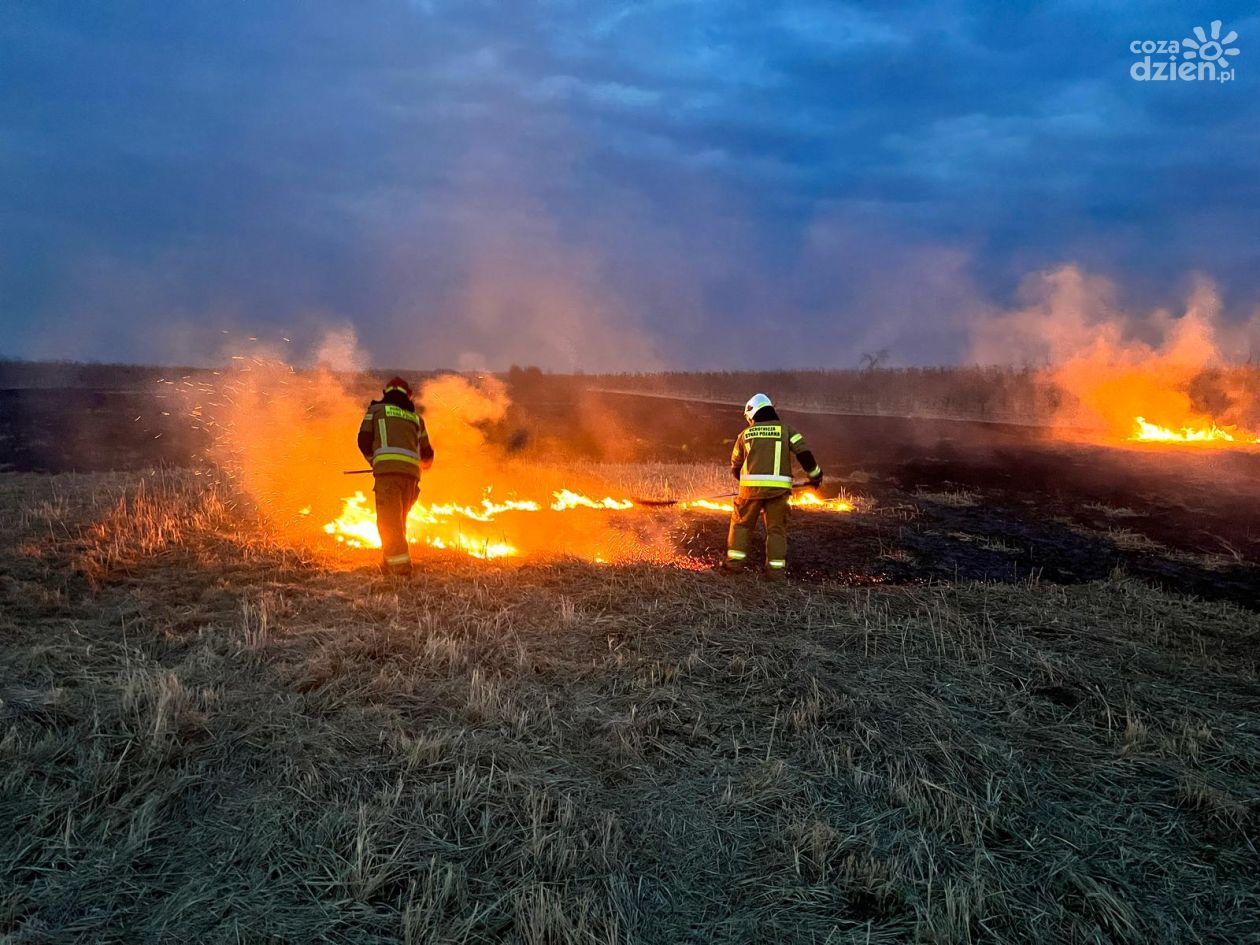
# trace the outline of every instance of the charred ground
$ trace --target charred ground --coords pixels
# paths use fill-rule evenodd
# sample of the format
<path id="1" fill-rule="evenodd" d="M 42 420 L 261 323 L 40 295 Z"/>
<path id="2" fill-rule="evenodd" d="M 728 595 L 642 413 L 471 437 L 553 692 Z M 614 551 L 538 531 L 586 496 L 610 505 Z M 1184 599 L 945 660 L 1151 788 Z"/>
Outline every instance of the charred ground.
<path id="1" fill-rule="evenodd" d="M 864 584 L 967 580 L 1078 582 L 1104 579 L 1118 568 L 1173 590 L 1260 607 L 1260 450 L 1214 451 L 1092 447 L 1053 440 L 1040 428 L 1014 424 L 785 412 L 784 417 L 804 431 L 828 474 L 831 487 L 873 500 L 850 517 L 796 514 L 792 558 L 798 579 Z M 577 443 L 585 456 L 608 461 L 707 462 L 725 468 L 732 438 L 742 425 L 739 408 L 681 400 L 588 392 L 577 408 Z M 562 428 L 573 407 L 542 401 L 507 418 L 504 427 L 539 431 L 528 440 L 538 455 L 564 454 L 563 437 L 549 437 L 545 430 Z M 725 523 L 711 518 L 698 521 L 689 550 L 717 561 L 724 547 Z"/>

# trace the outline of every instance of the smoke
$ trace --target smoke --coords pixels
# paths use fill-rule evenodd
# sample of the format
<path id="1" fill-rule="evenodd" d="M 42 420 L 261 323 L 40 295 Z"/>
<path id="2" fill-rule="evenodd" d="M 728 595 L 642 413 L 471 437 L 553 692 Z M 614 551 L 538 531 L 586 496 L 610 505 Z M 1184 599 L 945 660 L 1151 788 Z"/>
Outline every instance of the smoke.
<path id="1" fill-rule="evenodd" d="M 1111 439 L 1124 439 L 1134 432 L 1136 417 L 1173 429 L 1212 425 L 1256 429 L 1260 424 L 1260 402 L 1254 372 L 1239 368 L 1260 346 L 1260 316 L 1241 326 L 1223 323 L 1220 295 L 1212 281 L 1198 277 L 1180 310 L 1162 308 L 1142 313 L 1123 308 L 1117 286 L 1110 280 L 1070 265 L 1029 276 L 1020 286 L 1021 307 L 1004 314 L 978 319 L 973 328 L 973 358 L 982 363 L 1022 363 L 1043 367 L 1043 377 L 1059 394 L 1059 405 L 1050 421 L 1057 428 L 1100 433 Z"/>
<path id="2" fill-rule="evenodd" d="M 316 365 L 322 365 L 334 371 L 345 372 L 361 372 L 367 369 L 369 362 L 367 353 L 360 347 L 357 333 L 353 327 L 344 327 L 328 331 L 321 339 L 316 348 L 314 357 Z"/>
<path id="3" fill-rule="evenodd" d="M 502 445 L 489 437 L 486 431 L 509 415 L 510 401 L 504 382 L 488 374 L 474 380 L 458 375 L 444 375 L 424 382 L 417 397 L 437 456 L 434 466 L 422 478 L 421 503 L 454 503 L 476 507 L 483 501 L 531 500 L 546 508 L 563 489 L 601 499 L 609 483 L 586 467 L 547 462 L 544 455 L 521 456 L 512 451 L 511 442 Z M 502 517 L 488 528 L 475 529 L 481 539 L 507 543 L 524 555 L 546 558 L 571 556 L 608 562 L 669 558 L 673 553 L 668 529 L 657 521 L 641 519 L 614 519 L 601 512 L 553 513 L 544 512 Z"/>
<path id="4" fill-rule="evenodd" d="M 203 421 L 212 437 L 207 457 L 230 479 L 238 490 L 251 498 L 259 513 L 281 534 L 292 535 L 307 531 L 312 522 L 337 513 L 349 479 L 342 472 L 364 466 L 354 443 L 356 421 L 363 409 L 345 388 L 342 377 L 324 365 L 302 373 L 277 358 L 249 357 L 220 374 L 211 390 L 195 392 Z"/>
<path id="5" fill-rule="evenodd" d="M 442 141 L 439 156 L 430 156 L 443 186 L 391 191 L 389 201 L 355 205 L 380 294 L 374 330 L 367 340 L 378 360 L 472 371 L 505 371 L 511 364 L 537 366 L 556 371 L 652 370 L 662 364 L 659 341 L 645 323 L 637 285 L 618 284 L 617 272 L 625 266 L 626 254 L 644 240 L 641 204 L 614 187 L 602 189 L 594 200 L 582 187 L 588 179 L 591 144 L 570 129 L 562 109 L 550 116 L 544 136 L 533 122 L 523 120 L 516 87 L 524 79 L 514 73 L 501 89 L 486 87 L 482 106 L 493 120 L 463 127 Z"/>
<path id="6" fill-rule="evenodd" d="M 330 330 L 312 349 L 313 368 L 299 369 L 269 351 L 233 356 L 230 370 L 185 380 L 177 391 L 189 401 L 185 407 L 211 435 L 208 457 L 267 524 L 271 534 L 283 543 L 326 551 L 334 547 L 324 527 L 343 515 L 349 499 L 359 508 L 371 509 L 372 476 L 345 474 L 368 466 L 357 450 L 356 436 L 365 408 L 379 380 L 345 370 L 365 363 L 352 329 Z M 557 492 L 567 489 L 600 498 L 607 484 L 588 470 L 521 457 L 488 435 L 508 416 L 510 402 L 505 384 L 494 376 L 443 375 L 424 381 L 415 399 L 437 456 L 433 467 L 421 476 L 421 507 L 458 507 L 471 510 L 472 516 L 422 514 L 412 537 L 444 547 L 468 547 L 464 542 L 507 544 L 523 555 L 548 558 L 574 556 L 611 562 L 667 557 L 673 552 L 666 526 L 650 521 L 616 522 L 600 511 L 552 513 L 548 510 Z M 489 503 L 510 502 L 535 502 L 543 511 L 512 513 L 481 521 L 475 515 Z"/>
<path id="7" fill-rule="evenodd" d="M 424 382 L 416 399 L 417 407 L 422 413 L 431 442 L 438 454 L 437 462 L 423 477 L 422 488 L 425 496 L 432 496 L 446 502 L 474 503 L 480 501 L 487 487 L 502 480 L 502 471 L 506 458 L 500 448 L 488 441 L 488 426 L 503 419 L 510 404 L 505 385 L 499 379 L 488 375 L 473 381 L 459 375 L 444 375 Z"/>

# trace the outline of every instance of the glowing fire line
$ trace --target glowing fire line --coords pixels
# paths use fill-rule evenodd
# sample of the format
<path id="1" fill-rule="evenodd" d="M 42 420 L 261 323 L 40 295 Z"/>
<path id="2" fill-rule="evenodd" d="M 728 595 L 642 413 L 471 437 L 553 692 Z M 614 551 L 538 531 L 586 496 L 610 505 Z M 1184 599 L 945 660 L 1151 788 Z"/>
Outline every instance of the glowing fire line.
<path id="1" fill-rule="evenodd" d="M 545 507 L 533 500 L 495 501 L 488 497 L 483 498 L 479 506 L 454 503 L 416 504 L 408 515 L 408 541 L 413 544 L 422 544 L 437 549 L 457 550 L 479 559 L 492 559 L 517 556 L 521 551 L 505 538 L 491 538 L 475 535 L 476 527 L 494 523 L 498 516 L 511 513 L 562 512 L 574 510 L 625 511 L 637 508 L 633 500 L 608 497 L 593 499 L 567 488 L 552 493 L 552 502 Z M 323 526 L 324 532 L 346 547 L 357 549 L 380 548 L 380 541 L 373 509 L 363 491 L 344 499 L 341 515 Z M 855 507 L 852 501 L 842 497 L 824 499 L 812 493 L 797 493 L 788 501 L 794 507 L 815 511 L 852 512 Z M 733 508 L 730 502 L 701 499 L 679 503 L 676 509 L 727 512 Z"/>
<path id="2" fill-rule="evenodd" d="M 813 493 L 801 492 L 791 495 L 789 503 L 792 507 L 818 511 L 853 512 L 855 507 L 851 500 L 841 497 L 830 499 L 824 499 Z M 720 501 L 704 499 L 680 503 L 679 508 L 687 510 L 704 510 L 730 512 L 734 509 L 731 501 Z"/>

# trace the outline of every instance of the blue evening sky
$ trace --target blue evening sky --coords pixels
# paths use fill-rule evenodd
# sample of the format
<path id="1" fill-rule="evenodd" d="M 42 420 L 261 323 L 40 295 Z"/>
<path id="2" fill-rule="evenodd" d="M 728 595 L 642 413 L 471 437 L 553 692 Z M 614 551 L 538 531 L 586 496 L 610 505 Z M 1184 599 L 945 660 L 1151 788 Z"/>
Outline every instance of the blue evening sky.
<path id="1" fill-rule="evenodd" d="M 1126 307 L 1178 306 L 1197 277 L 1216 282 L 1229 320 L 1247 320 L 1260 306 L 1260 14 L 1253 3 L 1001 2 L 884 3 L 549 0 L 491 3 L 474 0 L 6 0 L 0 8 L 0 355 L 207 363 L 253 336 L 310 348 L 324 330 L 352 326 L 373 363 L 456 368 L 535 363 L 554 369 L 854 366 L 862 352 L 886 347 L 900 364 L 966 361 L 973 320 L 1014 305 L 1028 274 L 1066 264 L 1114 281 Z M 1238 33 L 1233 82 L 1135 82 L 1132 40 L 1181 39 L 1218 18 Z"/>

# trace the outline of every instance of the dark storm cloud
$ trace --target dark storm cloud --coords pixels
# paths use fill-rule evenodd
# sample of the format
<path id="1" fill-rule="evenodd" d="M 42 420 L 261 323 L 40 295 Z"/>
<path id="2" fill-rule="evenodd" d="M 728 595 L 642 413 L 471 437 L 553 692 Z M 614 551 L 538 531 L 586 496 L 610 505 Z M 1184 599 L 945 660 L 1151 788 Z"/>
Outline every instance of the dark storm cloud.
<path id="1" fill-rule="evenodd" d="M 0 289 L 4 354 L 196 361 L 215 356 L 221 330 L 309 332 L 350 321 L 376 361 L 473 365 L 536 361 L 555 367 L 852 365 L 861 351 L 888 346 L 901 361 L 941 361 L 965 355 L 968 318 L 1007 301 L 1027 271 L 1068 262 L 1117 278 L 1139 304 L 1169 303 L 1194 271 L 1216 278 L 1236 316 L 1260 304 L 1260 272 L 1254 220 L 1260 201 L 1259 17 L 1239 3 L 1192 11 L 1180 4 L 880 4 L 708 2 L 337 2 L 217 3 L 8 3 L 0 14 Z M 1231 86 L 1157 86 L 1130 81 L 1131 39 L 1176 37 L 1218 16 L 1240 34 L 1239 80 Z"/>

